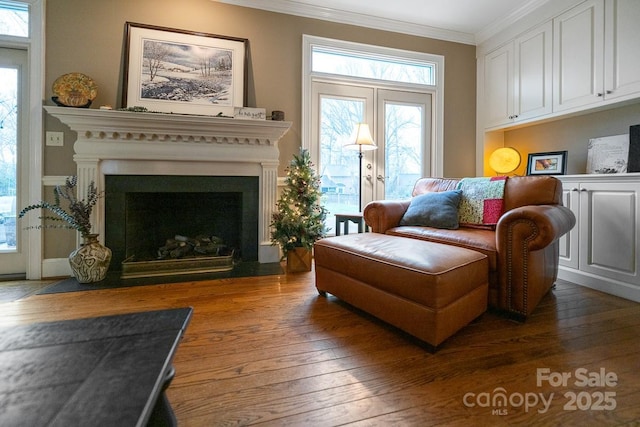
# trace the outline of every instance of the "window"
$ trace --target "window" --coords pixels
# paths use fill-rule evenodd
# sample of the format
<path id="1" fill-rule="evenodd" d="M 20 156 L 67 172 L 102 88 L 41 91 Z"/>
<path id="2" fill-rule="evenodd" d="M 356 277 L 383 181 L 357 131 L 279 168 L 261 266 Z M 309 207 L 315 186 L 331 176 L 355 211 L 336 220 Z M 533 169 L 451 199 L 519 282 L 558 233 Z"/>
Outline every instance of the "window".
<path id="1" fill-rule="evenodd" d="M 380 80 L 396 83 L 411 83 L 431 86 L 435 84 L 435 63 L 412 61 L 400 58 L 388 57 L 380 55 L 369 55 L 359 52 L 347 51 L 321 46 L 312 46 L 312 72 Z"/>
<path id="2" fill-rule="evenodd" d="M 0 34 L 4 35 L 20 37 L 29 37 L 29 13 L 28 6 L 23 3 L 17 3 L 4 1 L 0 1 Z"/>

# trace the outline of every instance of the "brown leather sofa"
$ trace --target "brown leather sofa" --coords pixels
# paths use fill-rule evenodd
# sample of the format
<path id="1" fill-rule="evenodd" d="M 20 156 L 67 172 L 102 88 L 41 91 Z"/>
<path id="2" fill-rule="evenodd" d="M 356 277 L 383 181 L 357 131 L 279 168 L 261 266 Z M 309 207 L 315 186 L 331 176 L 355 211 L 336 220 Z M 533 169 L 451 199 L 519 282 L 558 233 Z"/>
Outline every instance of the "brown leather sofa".
<path id="1" fill-rule="evenodd" d="M 444 229 L 420 226 L 399 226 L 399 222 L 410 204 L 410 200 L 398 201 L 385 200 L 368 203 L 363 212 L 365 221 L 374 233 L 381 233 L 447 244 L 475 250 L 488 256 L 489 264 L 489 282 L 488 305 L 523 320 L 529 315 L 554 284 L 557 278 L 559 255 L 559 238 L 573 228 L 576 220 L 574 214 L 562 204 L 562 183 L 552 176 L 509 177 L 504 188 L 504 212 L 494 229 L 461 226 L 456 229 Z M 428 192 L 455 190 L 459 179 L 431 178 L 422 178 L 415 184 L 412 195 L 416 196 Z"/>

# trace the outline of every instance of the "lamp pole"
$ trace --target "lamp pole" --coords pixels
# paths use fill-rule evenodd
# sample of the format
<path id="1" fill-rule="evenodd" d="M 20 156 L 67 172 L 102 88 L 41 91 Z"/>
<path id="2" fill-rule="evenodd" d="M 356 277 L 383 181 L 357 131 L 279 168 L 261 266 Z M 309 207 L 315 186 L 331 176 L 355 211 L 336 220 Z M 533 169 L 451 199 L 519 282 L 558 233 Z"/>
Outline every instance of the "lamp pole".
<path id="1" fill-rule="evenodd" d="M 363 177 L 362 173 L 363 151 L 373 150 L 378 149 L 374 142 L 368 125 L 364 123 L 360 123 L 356 125 L 355 132 L 355 139 L 353 143 L 345 146 L 348 149 L 352 150 L 356 149 L 358 150 L 359 168 L 359 186 L 358 201 L 359 213 L 362 213 L 362 191 L 363 187 L 362 183 Z"/>
<path id="2" fill-rule="evenodd" d="M 359 145 L 359 151 L 358 155 L 359 159 L 359 192 L 358 194 L 359 208 L 358 212 L 361 213 L 362 211 L 362 187 L 363 189 L 362 180 L 363 180 L 362 169 L 363 156 L 362 147 L 363 146 Z"/>

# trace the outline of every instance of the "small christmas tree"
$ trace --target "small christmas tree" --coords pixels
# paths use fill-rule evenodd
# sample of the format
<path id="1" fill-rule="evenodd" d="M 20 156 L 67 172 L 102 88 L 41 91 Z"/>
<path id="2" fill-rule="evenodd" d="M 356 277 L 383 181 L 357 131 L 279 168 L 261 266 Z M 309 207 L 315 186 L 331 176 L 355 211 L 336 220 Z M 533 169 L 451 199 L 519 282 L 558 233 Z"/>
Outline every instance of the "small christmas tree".
<path id="1" fill-rule="evenodd" d="M 320 178 L 313 170 L 309 152 L 302 148 L 299 155 L 294 157 L 286 171 L 287 175 L 285 180 L 286 186 L 277 203 L 277 212 L 273 214 L 271 225 L 272 229 L 271 236 L 272 245 L 280 245 L 285 258 L 289 251 L 296 247 L 301 247 L 312 250 L 314 242 L 326 236 L 326 230 L 324 222 L 328 211 L 320 204 L 321 195 L 320 186 Z"/>

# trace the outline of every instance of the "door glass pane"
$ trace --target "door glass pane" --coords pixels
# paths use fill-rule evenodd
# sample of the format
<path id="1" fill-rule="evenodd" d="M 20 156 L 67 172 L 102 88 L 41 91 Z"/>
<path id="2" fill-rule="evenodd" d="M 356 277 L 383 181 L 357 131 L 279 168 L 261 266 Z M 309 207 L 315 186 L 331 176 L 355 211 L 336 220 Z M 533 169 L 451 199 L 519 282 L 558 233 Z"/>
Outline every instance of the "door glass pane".
<path id="1" fill-rule="evenodd" d="M 410 197 L 414 184 L 421 176 L 423 159 L 424 135 L 422 119 L 423 115 L 423 106 L 401 104 L 385 103 L 385 199 L 405 199 Z"/>
<path id="2" fill-rule="evenodd" d="M 17 148 L 17 103 L 18 71 L 12 68 L 0 68 L 0 251 L 16 250 L 16 174 Z"/>
<path id="3" fill-rule="evenodd" d="M 359 211 L 359 161 L 358 152 L 344 148 L 345 145 L 352 143 L 353 132 L 356 124 L 363 121 L 364 107 L 364 101 L 351 99 L 330 97 L 322 97 L 320 101 L 320 150 L 319 173 L 321 177 L 321 189 L 323 193 L 323 203 L 329 212 L 326 219 L 325 224 L 329 229 L 329 234 L 335 234 L 335 213 L 354 213 Z M 349 232 L 357 232 L 357 225 L 350 223 Z"/>

